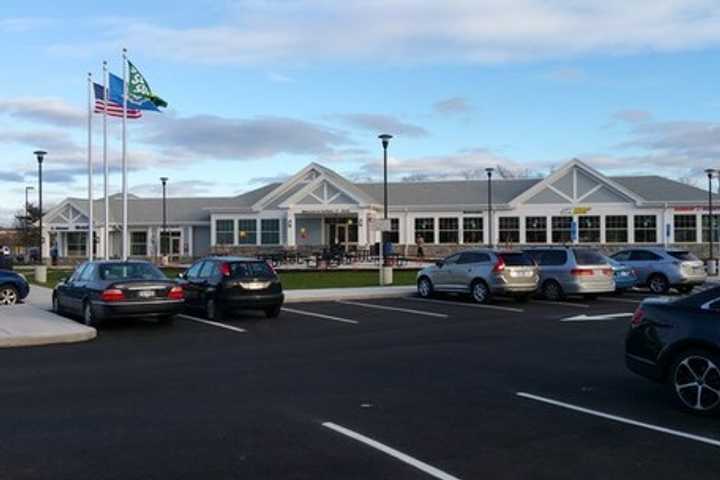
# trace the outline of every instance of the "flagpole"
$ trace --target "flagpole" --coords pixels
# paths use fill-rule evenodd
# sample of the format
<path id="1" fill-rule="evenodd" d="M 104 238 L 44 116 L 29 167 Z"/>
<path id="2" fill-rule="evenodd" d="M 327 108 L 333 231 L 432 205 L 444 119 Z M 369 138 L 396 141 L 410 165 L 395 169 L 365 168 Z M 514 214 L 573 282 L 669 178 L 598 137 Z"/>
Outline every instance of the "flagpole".
<path id="1" fill-rule="evenodd" d="M 89 72 L 87 77 L 88 81 L 88 141 L 87 159 L 88 165 L 88 212 L 89 216 L 88 227 L 88 233 L 86 241 L 87 254 L 90 261 L 93 261 L 94 233 L 94 221 L 93 188 L 93 176 L 92 153 L 92 105 L 93 87 L 92 74 Z"/>
<path id="2" fill-rule="evenodd" d="M 128 169 L 127 160 L 127 102 L 128 98 L 127 67 L 127 49 L 123 47 L 123 110 L 122 133 L 122 186 L 123 208 L 122 243 L 122 260 L 126 261 L 128 257 L 128 190 L 127 173 Z"/>
<path id="3" fill-rule="evenodd" d="M 105 211 L 103 240 L 104 248 L 104 256 L 105 260 L 109 260 L 109 213 L 110 209 L 109 202 L 109 169 L 107 153 L 107 109 L 108 95 L 107 82 L 108 74 L 107 61 L 103 61 L 103 98 L 105 106 L 103 109 L 103 157 L 104 179 L 104 207 Z"/>

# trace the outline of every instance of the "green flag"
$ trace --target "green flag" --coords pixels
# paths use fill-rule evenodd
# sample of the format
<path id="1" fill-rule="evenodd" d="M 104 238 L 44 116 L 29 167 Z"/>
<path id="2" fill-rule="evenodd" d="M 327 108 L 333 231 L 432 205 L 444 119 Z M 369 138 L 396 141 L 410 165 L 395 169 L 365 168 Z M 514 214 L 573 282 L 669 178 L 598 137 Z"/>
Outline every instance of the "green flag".
<path id="1" fill-rule="evenodd" d="M 168 105 L 166 101 L 153 93 L 148 83 L 136 67 L 128 60 L 129 77 L 128 84 L 128 99 L 135 103 L 141 103 L 144 101 L 149 101 L 157 107 L 167 107 Z"/>

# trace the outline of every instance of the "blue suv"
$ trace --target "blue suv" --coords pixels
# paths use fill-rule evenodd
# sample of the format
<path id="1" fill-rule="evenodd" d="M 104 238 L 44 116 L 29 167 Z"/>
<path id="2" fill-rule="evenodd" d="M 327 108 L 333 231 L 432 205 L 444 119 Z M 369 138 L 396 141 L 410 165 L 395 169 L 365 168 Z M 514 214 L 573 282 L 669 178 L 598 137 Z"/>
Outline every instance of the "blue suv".
<path id="1" fill-rule="evenodd" d="M 0 270 L 0 306 L 5 305 L 13 305 L 26 298 L 29 293 L 30 287 L 24 276 L 9 270 Z"/>

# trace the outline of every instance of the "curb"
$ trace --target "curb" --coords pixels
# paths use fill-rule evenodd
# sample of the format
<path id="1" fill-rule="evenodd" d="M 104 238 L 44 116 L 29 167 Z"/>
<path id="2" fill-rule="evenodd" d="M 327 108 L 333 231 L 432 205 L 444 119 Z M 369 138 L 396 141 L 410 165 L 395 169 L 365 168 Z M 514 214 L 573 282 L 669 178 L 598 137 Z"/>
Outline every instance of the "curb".
<path id="1" fill-rule="evenodd" d="M 0 348 L 39 346 L 56 344 L 81 342 L 93 339 L 98 335 L 95 328 L 85 326 L 65 318 L 56 315 L 38 305 L 26 304 L 1 307 L 0 313 L 9 313 L 8 317 L 3 316 L 0 322 Z"/>
<path id="2" fill-rule="evenodd" d="M 95 338 L 97 334 L 95 329 L 89 327 L 87 331 L 63 334 L 49 335 L 33 335 L 6 337 L 7 338 L 0 337 L 0 348 L 24 347 L 33 346 L 42 346 L 56 344 L 84 342 Z"/>

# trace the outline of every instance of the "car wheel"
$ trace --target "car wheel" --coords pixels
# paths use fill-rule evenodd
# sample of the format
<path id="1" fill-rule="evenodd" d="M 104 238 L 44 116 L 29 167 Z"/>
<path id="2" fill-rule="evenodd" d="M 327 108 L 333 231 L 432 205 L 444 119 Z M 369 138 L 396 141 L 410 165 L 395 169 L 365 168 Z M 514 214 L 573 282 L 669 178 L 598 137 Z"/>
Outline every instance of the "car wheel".
<path id="1" fill-rule="evenodd" d="M 475 280 L 471 286 L 471 295 L 473 300 L 477 303 L 483 304 L 489 301 L 491 296 L 489 288 L 485 282 L 481 280 Z"/>
<path id="2" fill-rule="evenodd" d="M 224 314 L 223 309 L 219 307 L 214 299 L 208 299 L 206 303 L 205 310 L 206 316 L 208 320 L 215 321 L 222 321 L 224 318 Z"/>
<path id="3" fill-rule="evenodd" d="M 275 318 L 276 318 L 280 315 L 281 311 L 281 305 L 276 305 L 276 306 L 266 309 L 265 312 L 266 317 L 270 319 Z"/>
<path id="4" fill-rule="evenodd" d="M 95 313 L 90 302 L 86 301 L 83 308 L 83 322 L 86 326 L 91 327 L 97 327 L 98 321 Z"/>
<path id="5" fill-rule="evenodd" d="M 0 305 L 15 305 L 18 301 L 18 291 L 12 286 L 10 285 L 0 286 Z"/>
<path id="6" fill-rule="evenodd" d="M 57 295 L 53 295 L 52 300 L 52 312 L 58 315 L 62 315 L 62 309 L 58 298 Z"/>
<path id="7" fill-rule="evenodd" d="M 433 296 L 434 291 L 433 286 L 430 280 L 426 277 L 423 277 L 418 280 L 417 288 L 418 294 L 421 298 L 429 298 Z"/>
<path id="8" fill-rule="evenodd" d="M 689 294 L 694 288 L 694 286 L 679 286 L 681 287 L 677 287 L 678 292 L 684 295 Z"/>
<path id="9" fill-rule="evenodd" d="M 554 301 L 558 301 L 564 299 L 564 293 L 559 283 L 553 280 L 551 280 L 544 283 L 542 288 L 542 292 L 543 296 L 546 300 Z"/>
<path id="10" fill-rule="evenodd" d="M 670 286 L 668 280 L 664 275 L 660 274 L 653 274 L 648 281 L 648 286 L 651 292 L 655 294 L 666 294 L 669 290 Z"/>
<path id="11" fill-rule="evenodd" d="M 720 409 L 720 355 L 712 352 L 696 349 L 683 352 L 676 356 L 670 370 L 668 381 L 671 392 L 678 404 L 684 409 L 693 413 L 706 415 L 719 413 Z"/>

